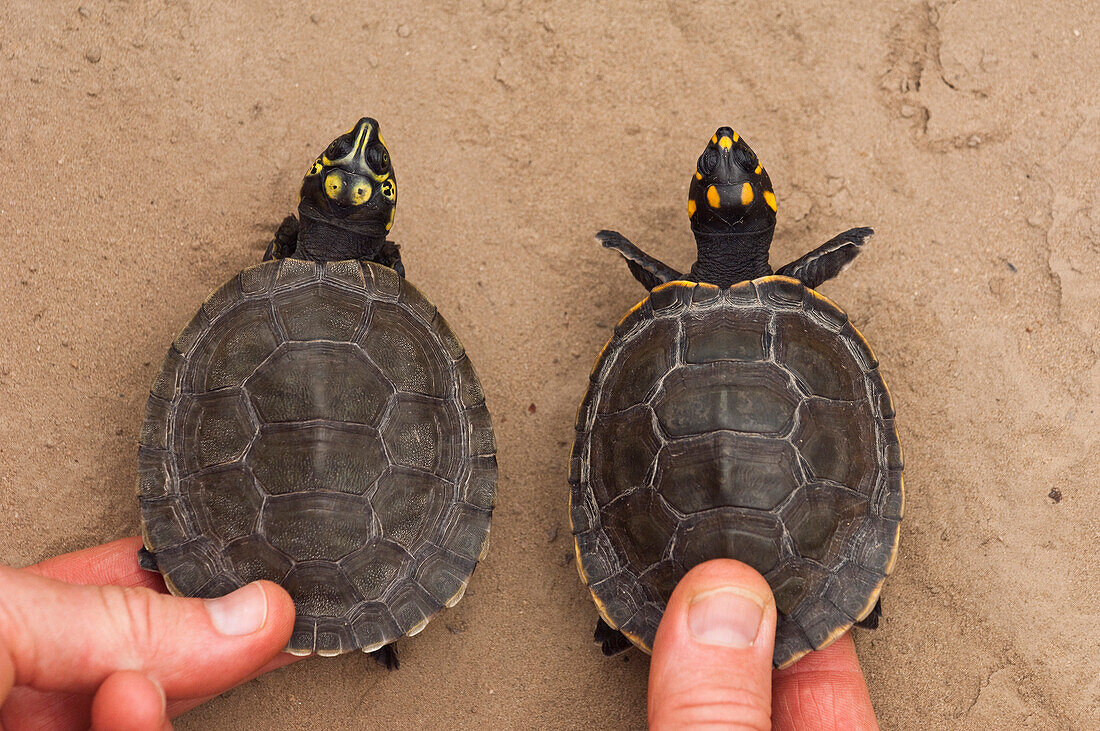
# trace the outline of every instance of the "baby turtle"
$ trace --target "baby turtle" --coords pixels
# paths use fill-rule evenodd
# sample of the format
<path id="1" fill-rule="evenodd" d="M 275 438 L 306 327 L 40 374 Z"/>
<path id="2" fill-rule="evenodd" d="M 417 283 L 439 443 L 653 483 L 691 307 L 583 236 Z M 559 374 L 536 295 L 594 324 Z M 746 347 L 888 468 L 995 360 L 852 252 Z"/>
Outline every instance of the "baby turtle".
<path id="1" fill-rule="evenodd" d="M 201 597 L 221 596 L 257 579 L 280 582 L 295 600 L 297 615 L 288 653 L 334 655 L 359 648 L 395 668 L 394 640 L 420 632 L 435 613 L 458 602 L 487 545 L 497 472 L 493 431 L 479 380 L 459 340 L 429 300 L 404 278 L 398 247 L 385 240 L 394 220 L 396 186 L 388 152 L 375 119 L 364 118 L 322 152 L 302 182 L 298 214 L 285 219 L 261 264 L 246 268 L 212 294 L 172 344 L 151 390 L 139 447 L 139 487 L 144 539 L 143 566 L 160 571 L 173 594 Z"/>
<path id="2" fill-rule="evenodd" d="M 721 127 L 702 154 L 690 185 L 688 209 L 699 257 L 686 275 L 647 255 L 615 231 L 600 231 L 598 239 L 624 256 L 633 274 L 652 293 L 621 320 L 598 358 L 579 412 L 571 461 L 571 519 L 579 570 L 602 616 L 595 637 L 609 656 L 634 645 L 649 652 L 670 593 L 687 570 L 708 559 L 727 556 L 750 564 L 767 577 L 780 610 L 773 665 L 785 667 L 810 650 L 825 647 L 858 621 L 877 625 L 879 592 L 896 556 L 903 503 L 902 464 L 891 401 L 870 348 L 842 310 L 813 289 L 836 274 L 857 255 L 872 229 L 853 228 L 773 273 L 768 256 L 778 211 L 770 179 L 750 147 L 729 127 Z"/>

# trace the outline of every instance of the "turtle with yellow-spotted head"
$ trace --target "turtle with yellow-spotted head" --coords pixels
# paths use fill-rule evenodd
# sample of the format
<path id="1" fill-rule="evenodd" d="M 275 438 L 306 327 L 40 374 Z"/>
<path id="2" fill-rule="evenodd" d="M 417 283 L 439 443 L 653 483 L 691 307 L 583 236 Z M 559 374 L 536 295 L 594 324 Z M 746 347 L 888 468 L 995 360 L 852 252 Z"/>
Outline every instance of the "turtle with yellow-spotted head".
<path id="1" fill-rule="evenodd" d="M 372 118 L 363 118 L 352 128 L 331 142 L 316 160 L 303 180 L 299 196 L 299 217 L 291 215 L 284 219 L 264 256 L 264 260 L 292 257 L 316 261 L 358 259 L 377 261 L 404 275 L 398 247 L 385 239 L 393 226 L 397 200 L 397 186 L 389 152 L 382 137 L 379 123 Z"/>
<path id="2" fill-rule="evenodd" d="M 326 148 L 303 179 L 297 217 L 287 217 L 261 263 L 245 269 L 209 296 L 169 349 L 149 396 L 137 457 L 144 543 L 141 565 L 161 573 L 173 594 L 218 597 L 259 578 L 281 583 L 294 599 L 297 613 L 288 653 L 333 655 L 359 649 L 396 668 L 395 640 L 417 634 L 437 612 L 458 602 L 487 547 L 497 473 L 493 429 L 479 380 L 462 345 L 436 307 L 406 279 L 397 246 L 385 239 L 394 222 L 396 187 L 391 161 L 376 120 L 365 117 Z"/>
<path id="3" fill-rule="evenodd" d="M 880 589 L 896 558 L 903 503 L 902 462 L 891 399 L 869 345 L 840 308 L 815 290 L 853 260 L 873 230 L 852 228 L 774 272 L 768 260 L 778 207 L 770 178 L 752 149 L 728 126 L 717 130 L 699 159 L 689 187 L 688 211 L 699 255 L 685 274 L 646 254 L 616 231 L 601 231 L 596 237 L 623 255 L 633 275 L 651 292 L 618 323 L 597 361 L 578 414 L 571 463 L 570 515 L 579 570 L 600 612 L 595 638 L 610 655 L 635 645 L 648 652 L 672 589 L 689 569 L 707 559 L 738 558 L 763 574 L 773 589 L 779 617 L 773 663 L 780 668 L 833 641 L 855 624 L 878 625 Z"/>

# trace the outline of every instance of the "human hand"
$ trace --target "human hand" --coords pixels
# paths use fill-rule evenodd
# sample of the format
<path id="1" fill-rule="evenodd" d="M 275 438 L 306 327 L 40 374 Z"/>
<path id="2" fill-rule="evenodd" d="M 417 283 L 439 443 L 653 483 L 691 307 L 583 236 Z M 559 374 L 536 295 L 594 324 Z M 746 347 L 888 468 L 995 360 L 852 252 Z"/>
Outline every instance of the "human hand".
<path id="1" fill-rule="evenodd" d="M 161 576 L 140 569 L 136 561 L 141 539 L 129 538 L 54 558 L 21 570 L 0 566 L 0 728 L 52 728 L 168 729 L 167 719 L 258 675 L 296 660 L 281 651 L 290 638 L 295 615 L 293 602 L 282 588 L 268 581 L 253 583 L 214 601 L 167 596 Z"/>
<path id="2" fill-rule="evenodd" d="M 702 726 L 751 729 L 848 730 L 878 729 L 875 716 L 851 638 L 847 633 L 829 647 L 806 656 L 784 670 L 772 671 L 772 657 L 777 613 L 770 587 L 761 575 L 743 563 L 720 558 L 698 565 L 684 576 L 670 598 L 654 642 L 649 680 L 648 704 L 650 728 L 665 729 Z"/>

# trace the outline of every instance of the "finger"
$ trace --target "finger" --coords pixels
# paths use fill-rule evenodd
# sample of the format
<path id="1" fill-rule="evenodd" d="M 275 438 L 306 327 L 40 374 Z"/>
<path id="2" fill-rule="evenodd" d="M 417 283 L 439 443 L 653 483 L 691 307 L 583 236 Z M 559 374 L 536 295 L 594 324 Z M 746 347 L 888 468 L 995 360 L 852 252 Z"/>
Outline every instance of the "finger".
<path id="1" fill-rule="evenodd" d="M 676 728 L 706 725 L 753 729 L 770 729 L 771 684 L 776 608 L 767 581 L 749 566 L 734 560 L 719 559 L 700 564 L 685 575 L 671 596 L 654 642 L 649 682 L 649 717 L 651 728 Z"/>
<path id="2" fill-rule="evenodd" d="M 131 671 L 123 671 L 112 674 L 100 686 L 93 699 L 91 709 L 91 726 L 92 730 L 127 731 L 160 731 L 167 727 L 165 694 L 158 684 L 142 673 Z"/>
<path id="3" fill-rule="evenodd" d="M 0 728 L 26 728 L 27 719 L 34 719 L 37 728 L 59 731 L 70 729 L 77 731 L 88 728 L 91 722 L 91 698 L 84 694 L 79 694 L 37 691 L 26 687 L 17 687 L 12 690 L 7 702 L 0 710 Z M 167 717 L 174 718 L 213 698 L 216 694 L 197 697 L 169 700 L 167 706 Z M 260 669 L 240 681 L 245 683 L 263 674 L 306 658 L 280 652 Z"/>
<path id="4" fill-rule="evenodd" d="M 794 729 L 811 731 L 841 729 L 861 730 L 879 728 L 851 636 L 846 634 L 831 645 L 822 650 L 810 653 L 789 667 L 775 672 L 773 679 L 773 719 L 776 729 Z"/>
<path id="5" fill-rule="evenodd" d="M 130 537 L 87 549 L 58 556 L 28 567 L 25 571 L 61 581 L 78 584 L 97 584 L 135 587 L 142 586 L 165 593 L 164 583 L 159 574 L 142 569 L 138 563 L 138 550 L 143 546 L 139 537 Z"/>
<path id="6" fill-rule="evenodd" d="M 91 709 L 91 696 L 85 693 L 72 693 L 42 692 L 26 687 L 15 687 L 0 710 L 0 729 L 21 729 L 19 731 L 39 729 L 51 731 L 85 731 L 90 727 Z"/>
<path id="7" fill-rule="evenodd" d="M 294 618 L 294 605 L 287 592 L 271 582 L 256 582 L 223 597 L 207 600 L 175 598 L 146 589 L 66 584 L 0 566 L 0 646 L 7 649 L 14 672 L 14 683 L 39 689 L 91 692 L 117 670 L 140 670 L 157 682 L 172 697 L 192 697 L 219 693 L 243 680 L 273 658 L 289 640 Z"/>
<path id="8" fill-rule="evenodd" d="M 293 663 L 306 659 L 302 656 L 295 656 L 282 651 L 260 669 L 241 681 L 243 683 L 248 682 L 266 673 Z M 174 718 L 211 699 L 215 695 L 207 695 L 201 697 L 169 701 L 168 708 L 168 718 Z"/>

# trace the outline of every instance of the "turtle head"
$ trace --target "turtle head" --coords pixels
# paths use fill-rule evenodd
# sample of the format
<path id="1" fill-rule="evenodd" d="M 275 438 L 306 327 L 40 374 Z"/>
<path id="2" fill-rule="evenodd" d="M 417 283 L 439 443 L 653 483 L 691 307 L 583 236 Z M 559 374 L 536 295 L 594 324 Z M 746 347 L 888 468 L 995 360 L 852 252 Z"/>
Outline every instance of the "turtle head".
<path id="1" fill-rule="evenodd" d="M 312 219 L 374 238 L 385 238 L 393 223 L 396 204 L 396 185 L 389 152 L 382 138 L 378 122 L 374 118 L 364 117 L 345 133 L 333 140 L 313 164 L 303 181 L 300 193 L 299 212 L 304 219 Z"/>
<path id="2" fill-rule="evenodd" d="M 723 126 L 716 131 L 697 162 L 697 167 L 690 184 L 688 209 L 692 230 L 698 234 L 715 235 L 750 233 L 773 228 L 776 221 L 777 205 L 769 176 L 760 163 L 755 153 L 739 135 L 729 127 Z"/>

